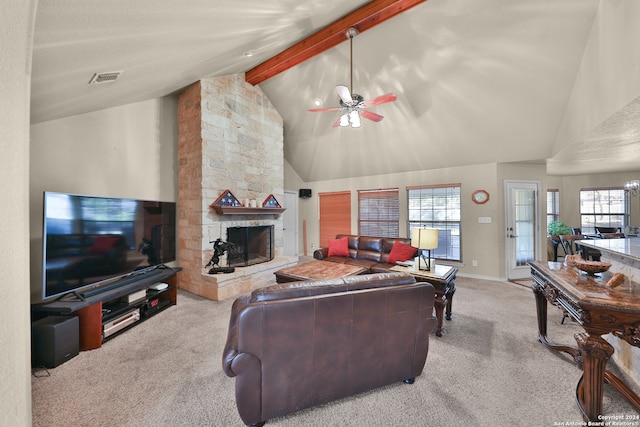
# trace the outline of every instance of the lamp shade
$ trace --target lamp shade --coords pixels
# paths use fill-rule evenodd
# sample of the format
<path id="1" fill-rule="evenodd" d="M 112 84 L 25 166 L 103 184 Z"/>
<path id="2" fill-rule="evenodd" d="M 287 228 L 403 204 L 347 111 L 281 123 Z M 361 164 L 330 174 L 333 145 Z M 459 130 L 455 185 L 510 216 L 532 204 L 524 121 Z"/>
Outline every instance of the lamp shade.
<path id="1" fill-rule="evenodd" d="M 434 249 L 438 247 L 438 229 L 430 228 L 411 228 L 411 246 L 415 247 L 419 249 Z"/>

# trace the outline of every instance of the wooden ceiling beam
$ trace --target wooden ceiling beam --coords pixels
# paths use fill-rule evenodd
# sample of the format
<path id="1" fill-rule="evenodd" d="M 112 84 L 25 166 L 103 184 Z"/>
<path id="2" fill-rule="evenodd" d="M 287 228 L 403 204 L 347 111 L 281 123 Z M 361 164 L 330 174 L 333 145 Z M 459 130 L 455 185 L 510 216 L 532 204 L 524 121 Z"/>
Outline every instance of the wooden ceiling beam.
<path id="1" fill-rule="evenodd" d="M 346 35 L 346 30 L 351 27 L 355 27 L 361 33 L 427 0 L 374 0 L 331 24 L 246 72 L 245 80 L 252 85 L 256 85 L 333 47 L 349 39 Z"/>

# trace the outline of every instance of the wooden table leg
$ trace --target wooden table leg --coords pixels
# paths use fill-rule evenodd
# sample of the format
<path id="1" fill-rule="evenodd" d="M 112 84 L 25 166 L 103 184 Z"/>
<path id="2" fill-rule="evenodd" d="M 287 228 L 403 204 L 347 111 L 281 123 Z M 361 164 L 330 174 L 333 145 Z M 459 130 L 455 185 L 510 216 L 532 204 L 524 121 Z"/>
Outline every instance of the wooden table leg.
<path id="1" fill-rule="evenodd" d="M 443 319 L 444 309 L 447 303 L 446 295 L 437 291 L 435 295 L 434 308 L 437 321 L 437 325 L 435 333 L 436 336 L 441 337 L 443 334 L 443 329 L 442 327 L 443 323 Z"/>
<path id="2" fill-rule="evenodd" d="M 547 301 L 538 284 L 534 282 L 532 289 L 534 293 L 536 304 L 537 319 L 538 329 L 538 340 L 542 343 L 546 345 L 548 341 L 547 338 Z"/>
<path id="3" fill-rule="evenodd" d="M 578 349 L 574 347 L 555 344 L 547 335 L 547 299 L 543 291 L 543 287 L 534 281 L 534 284 L 531 286 L 535 296 L 537 313 L 538 331 L 538 340 L 548 348 L 557 351 L 562 351 L 571 355 L 578 366 L 582 367 L 581 353 Z"/>
<path id="4" fill-rule="evenodd" d="M 447 292 L 445 296 L 447 303 L 446 301 L 445 319 L 447 320 L 451 320 L 452 316 L 452 299 L 455 292 L 455 288 L 451 287 Z"/>
<path id="5" fill-rule="evenodd" d="M 598 417 L 602 412 L 602 407 L 604 388 L 604 376 L 607 362 L 614 352 L 613 347 L 600 336 L 587 333 L 574 334 L 577 343 L 582 353 L 583 371 L 583 375 L 578 384 L 576 391 L 576 400 L 585 421 L 598 421 Z"/>

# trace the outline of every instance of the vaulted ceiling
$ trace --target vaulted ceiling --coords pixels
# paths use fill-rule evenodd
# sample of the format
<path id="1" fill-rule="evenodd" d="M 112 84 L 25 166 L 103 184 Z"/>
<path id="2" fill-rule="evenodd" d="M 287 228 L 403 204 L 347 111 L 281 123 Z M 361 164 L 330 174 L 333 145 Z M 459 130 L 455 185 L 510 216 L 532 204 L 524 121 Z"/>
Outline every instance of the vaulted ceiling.
<path id="1" fill-rule="evenodd" d="M 368 99 L 391 91 L 398 95 L 398 101 L 370 108 L 385 118 L 379 123 L 365 121 L 360 129 L 331 127 L 339 115 L 335 112 L 309 113 L 316 99 L 325 107 L 338 106 L 335 84 L 349 84 L 349 46 L 348 39 L 258 84 L 284 118 L 285 158 L 306 182 L 494 162 L 548 163 L 550 169 L 580 173 L 617 171 L 624 160 L 626 169 L 638 168 L 640 132 L 636 131 L 636 103 L 592 132 L 592 150 L 581 160 L 562 152 L 554 154 L 554 145 L 600 0 L 429 0 L 361 32 L 353 41 L 353 91 Z M 32 123 L 40 122 L 173 94 L 199 79 L 248 71 L 336 21 L 363 7 L 397 1 L 263 0 L 111 0 L 107 2 L 89 2 L 85 0 L 40 0 L 35 25 L 32 82 Z M 116 83 L 88 85 L 95 72 L 123 71 Z M 618 162 L 608 167 L 592 161 L 600 152 Z"/>

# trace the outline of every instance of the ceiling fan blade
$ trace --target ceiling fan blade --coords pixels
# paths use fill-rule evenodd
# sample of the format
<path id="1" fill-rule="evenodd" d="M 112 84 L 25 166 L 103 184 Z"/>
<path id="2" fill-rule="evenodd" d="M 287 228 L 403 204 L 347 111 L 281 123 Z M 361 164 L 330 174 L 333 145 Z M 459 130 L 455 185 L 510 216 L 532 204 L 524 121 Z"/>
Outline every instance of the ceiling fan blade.
<path id="1" fill-rule="evenodd" d="M 383 118 L 383 116 L 367 110 L 360 110 L 359 113 L 362 117 L 366 118 L 375 122 L 380 122 Z"/>
<path id="2" fill-rule="evenodd" d="M 394 101 L 397 99 L 397 95 L 394 93 L 388 93 L 377 97 L 370 100 L 364 101 L 361 104 L 363 108 L 366 108 L 385 103 Z"/>
<path id="3" fill-rule="evenodd" d="M 343 85 L 337 85 L 336 88 L 338 94 L 344 104 L 349 105 L 353 105 L 354 102 L 351 94 L 348 87 Z"/>
<path id="4" fill-rule="evenodd" d="M 309 112 L 323 112 L 332 111 L 336 111 L 340 109 L 339 107 L 327 107 L 329 108 L 324 108 L 312 109 L 306 110 Z"/>
<path id="5" fill-rule="evenodd" d="M 335 128 L 339 126 L 340 122 L 340 118 L 334 122 L 332 126 L 333 127 Z"/>

